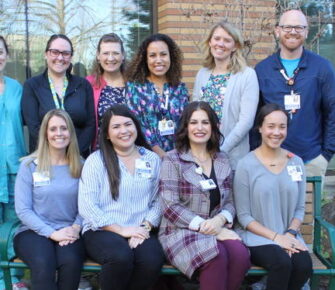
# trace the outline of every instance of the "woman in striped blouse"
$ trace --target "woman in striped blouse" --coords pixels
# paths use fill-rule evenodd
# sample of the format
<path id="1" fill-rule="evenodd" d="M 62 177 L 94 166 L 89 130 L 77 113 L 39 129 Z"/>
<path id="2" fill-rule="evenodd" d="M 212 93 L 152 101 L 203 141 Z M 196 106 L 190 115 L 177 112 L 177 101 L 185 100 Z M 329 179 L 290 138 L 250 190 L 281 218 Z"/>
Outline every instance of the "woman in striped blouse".
<path id="1" fill-rule="evenodd" d="M 102 290 L 111 289 L 115 290 L 128 289 L 140 290 L 148 289 L 158 277 L 164 258 L 164 254 L 156 236 L 151 233 L 151 229 L 159 225 L 161 213 L 157 198 L 159 177 L 160 159 L 154 152 L 150 151 L 140 127 L 139 123 L 126 106 L 122 105 L 113 105 L 104 115 L 100 129 L 100 149 L 89 156 L 84 166 L 79 187 L 79 211 L 84 219 L 83 226 L 83 235 L 88 255 L 94 260 L 102 265 L 100 285 Z"/>

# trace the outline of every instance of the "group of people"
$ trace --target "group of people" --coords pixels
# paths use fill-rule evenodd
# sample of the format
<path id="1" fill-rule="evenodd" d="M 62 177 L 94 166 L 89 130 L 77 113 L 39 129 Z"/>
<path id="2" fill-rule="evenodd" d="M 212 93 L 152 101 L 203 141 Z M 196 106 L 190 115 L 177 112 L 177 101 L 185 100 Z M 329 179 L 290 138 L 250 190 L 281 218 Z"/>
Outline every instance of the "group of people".
<path id="1" fill-rule="evenodd" d="M 182 81 L 182 52 L 175 42 L 166 34 L 154 34 L 144 40 L 130 64 L 126 66 L 126 55 L 122 40 L 114 33 L 104 35 L 98 43 L 93 73 L 85 79 L 71 74 L 71 61 L 74 51 L 70 39 L 61 34 L 51 36 L 45 48 L 46 69 L 44 73 L 27 80 L 22 88 L 18 82 L 3 75 L 9 49 L 4 38 L 0 36 L 0 131 L 3 143 L 1 154 L 1 214 L 2 222 L 15 219 L 14 207 L 21 224 L 14 238 L 15 253 L 30 267 L 32 287 L 37 290 L 53 289 L 74 290 L 78 288 L 81 268 L 86 256 L 101 264 L 100 289 L 148 289 L 155 284 L 165 259 L 190 278 L 198 278 L 202 290 L 239 289 L 251 262 L 269 270 L 266 289 L 301 289 L 312 274 L 312 262 L 300 232 L 304 214 L 306 175 L 324 175 L 328 162 L 335 150 L 335 77 L 333 68 L 327 60 L 303 48 L 308 30 L 307 19 L 301 11 L 291 10 L 281 15 L 275 32 L 280 44 L 279 51 L 258 64 L 255 70 L 247 66 L 243 53 L 243 39 L 239 30 L 229 23 L 221 22 L 213 26 L 205 42 L 205 65 L 197 74 L 191 103 L 187 88 Z M 24 122 L 28 126 L 30 155 L 26 156 L 22 126 Z M 250 134 L 257 112 L 255 128 Z"/>

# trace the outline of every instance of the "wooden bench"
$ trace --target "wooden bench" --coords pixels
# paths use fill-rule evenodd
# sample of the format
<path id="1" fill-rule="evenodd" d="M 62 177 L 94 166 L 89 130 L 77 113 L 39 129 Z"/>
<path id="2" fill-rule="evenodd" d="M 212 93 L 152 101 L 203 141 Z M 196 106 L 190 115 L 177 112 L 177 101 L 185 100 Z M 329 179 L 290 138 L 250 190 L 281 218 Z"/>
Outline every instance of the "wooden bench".
<path id="1" fill-rule="evenodd" d="M 335 290 L 335 226 L 322 219 L 321 212 L 321 177 L 312 177 L 307 180 L 308 184 L 306 200 L 306 214 L 302 229 L 306 242 L 313 245 L 313 253 L 311 253 L 313 264 L 313 276 L 311 282 L 311 289 L 318 289 L 319 281 L 320 276 L 328 276 L 330 279 L 328 290 Z M 27 265 L 19 259 L 8 260 L 7 250 L 9 243 L 9 238 L 18 223 L 13 222 L 11 223 L 5 223 L 0 226 L 0 258 L 1 256 L 0 266 L 3 270 L 6 289 L 12 289 L 10 270 L 12 268 L 17 268 L 28 269 Z M 102 269 L 100 265 L 91 261 L 86 261 L 83 267 L 83 271 L 88 272 L 98 272 Z M 168 265 L 164 265 L 161 272 L 164 275 L 181 275 L 181 272 L 172 266 Z M 264 275 L 268 272 L 261 267 L 253 266 L 248 272 L 248 276 L 260 276 Z M 327 237 L 328 238 L 330 247 L 330 254 L 325 254 L 320 242 Z"/>

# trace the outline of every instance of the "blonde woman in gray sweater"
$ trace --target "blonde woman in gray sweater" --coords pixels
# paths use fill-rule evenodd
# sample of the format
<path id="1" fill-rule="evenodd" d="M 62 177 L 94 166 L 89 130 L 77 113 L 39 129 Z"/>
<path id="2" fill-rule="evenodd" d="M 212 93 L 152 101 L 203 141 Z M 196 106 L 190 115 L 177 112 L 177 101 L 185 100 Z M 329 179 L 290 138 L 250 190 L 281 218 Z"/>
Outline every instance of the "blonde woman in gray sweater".
<path id="1" fill-rule="evenodd" d="M 207 38 L 204 43 L 206 56 L 204 63 L 204 67 L 200 69 L 196 77 L 193 92 L 193 100 L 199 100 L 208 102 L 215 111 L 219 118 L 221 124 L 220 129 L 225 139 L 220 149 L 228 154 L 233 169 L 236 168 L 237 161 L 249 152 L 249 140 L 248 133 L 253 125 L 258 103 L 259 95 L 259 90 L 257 77 L 255 71 L 251 68 L 247 66 L 243 53 L 244 41 L 240 31 L 232 25 L 226 22 L 220 22 L 213 26 Z"/>

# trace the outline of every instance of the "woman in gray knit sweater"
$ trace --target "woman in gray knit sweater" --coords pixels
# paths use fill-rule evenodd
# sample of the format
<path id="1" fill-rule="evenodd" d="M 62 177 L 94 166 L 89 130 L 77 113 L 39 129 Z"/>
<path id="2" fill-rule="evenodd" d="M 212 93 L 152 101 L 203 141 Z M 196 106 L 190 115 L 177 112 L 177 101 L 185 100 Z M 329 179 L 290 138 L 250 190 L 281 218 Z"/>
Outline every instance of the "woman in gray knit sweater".
<path id="1" fill-rule="evenodd" d="M 269 272 L 266 289 L 291 290 L 300 290 L 312 273 L 312 263 L 307 249 L 299 230 L 304 217 L 305 195 L 306 183 L 304 165 L 301 159 L 281 147 L 282 142 L 286 139 L 287 131 L 288 115 L 280 106 L 273 104 L 266 104 L 260 111 L 256 119 L 256 125 L 262 137 L 262 143 L 256 150 L 249 153 L 238 163 L 234 180 L 234 195 L 238 219 L 243 229 L 238 231 L 244 242 L 249 248 L 251 255 L 251 260 L 253 264 L 266 268 Z"/>

